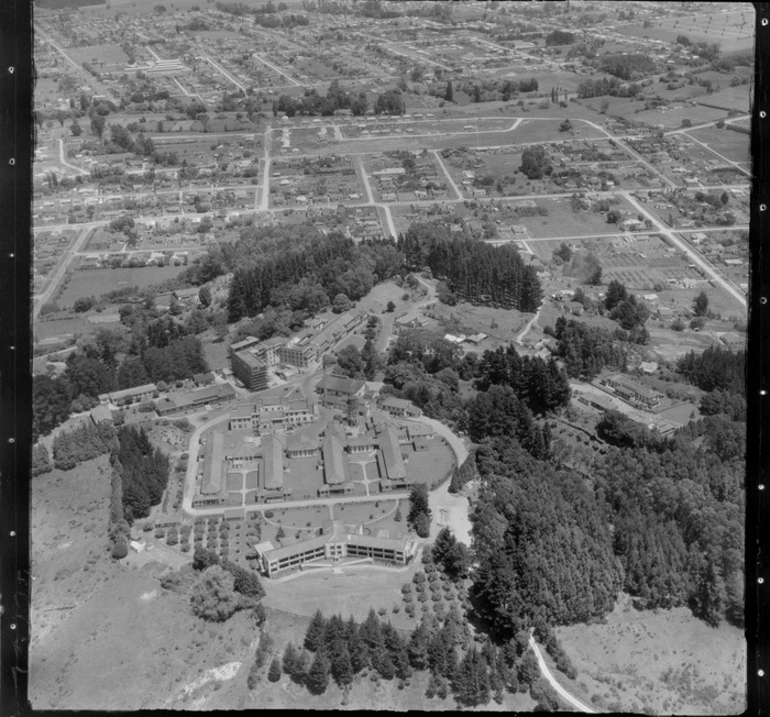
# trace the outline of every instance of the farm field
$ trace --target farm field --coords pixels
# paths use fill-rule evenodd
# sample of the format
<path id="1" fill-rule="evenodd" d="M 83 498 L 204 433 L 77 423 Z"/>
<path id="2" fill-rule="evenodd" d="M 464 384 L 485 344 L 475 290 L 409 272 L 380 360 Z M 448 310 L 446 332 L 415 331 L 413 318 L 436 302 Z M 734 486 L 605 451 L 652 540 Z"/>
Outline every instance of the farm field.
<path id="1" fill-rule="evenodd" d="M 753 97 L 750 84 L 746 84 L 733 87 L 725 87 L 709 95 L 705 96 L 698 101 L 714 106 L 719 107 L 728 112 L 733 109 L 742 112 L 750 113 L 753 101 Z"/>
<path id="2" fill-rule="evenodd" d="M 75 47 L 66 48 L 67 55 L 80 64 L 98 62 L 102 63 L 106 66 L 113 66 L 124 67 L 130 63 L 130 59 L 119 45 L 107 44 Z"/>
<path id="3" fill-rule="evenodd" d="M 583 121 L 573 121 L 573 128 L 567 137 L 559 129 L 561 122 L 568 113 L 567 110 L 562 110 L 559 116 L 555 117 L 550 121 L 541 120 L 537 121 L 525 119 L 519 124 L 512 134 L 510 143 L 520 144 L 553 141 L 563 141 L 567 139 L 606 139 L 606 134 Z M 590 120 L 598 124 L 599 120 Z"/>
<path id="4" fill-rule="evenodd" d="M 75 316 L 52 320 L 37 320 L 34 325 L 34 330 L 33 335 L 36 340 L 44 341 L 56 337 L 62 337 L 73 336 L 87 329 L 89 325 L 85 318 Z"/>
<path id="5" fill-rule="evenodd" d="M 136 286 L 140 289 L 159 283 L 174 277 L 183 270 L 184 266 L 172 266 L 160 267 L 147 267 L 125 268 L 111 269 L 107 268 L 82 270 L 72 272 L 70 282 L 64 290 L 58 302 L 61 306 L 70 306 L 79 298 L 93 295 L 97 298 L 105 293 L 117 289 Z"/>
<path id="6" fill-rule="evenodd" d="M 577 697 L 603 711 L 667 714 L 739 714 L 746 708 L 746 685 L 740 677 L 746 673 L 746 648 L 743 630 L 724 624 L 715 629 L 694 618 L 686 607 L 664 610 L 636 610 L 627 595 L 622 597 L 604 624 L 561 627 L 554 631 L 578 672 L 577 680 L 570 680 L 555 672 L 563 686 Z"/>
<path id="7" fill-rule="evenodd" d="M 660 109 L 644 110 L 633 115 L 632 119 L 662 127 L 667 130 L 682 128 L 682 120 L 689 119 L 693 125 L 714 121 L 725 118 L 725 110 L 710 107 L 686 105 L 682 104 Z"/>
<path id="8" fill-rule="evenodd" d="M 674 42 L 678 34 L 685 34 L 694 42 L 719 42 L 722 52 L 726 53 L 749 50 L 753 47 L 754 31 L 754 13 L 749 3 L 729 3 L 726 10 L 719 12 L 703 13 L 681 16 L 669 17 L 662 21 L 653 22 L 653 28 L 644 28 L 641 22 L 618 28 L 617 32 L 624 35 L 643 38 L 647 37 L 668 42 Z"/>
<path id="9" fill-rule="evenodd" d="M 713 150 L 735 162 L 750 162 L 750 135 L 739 132 L 713 127 L 707 127 L 686 133 L 706 144 Z"/>

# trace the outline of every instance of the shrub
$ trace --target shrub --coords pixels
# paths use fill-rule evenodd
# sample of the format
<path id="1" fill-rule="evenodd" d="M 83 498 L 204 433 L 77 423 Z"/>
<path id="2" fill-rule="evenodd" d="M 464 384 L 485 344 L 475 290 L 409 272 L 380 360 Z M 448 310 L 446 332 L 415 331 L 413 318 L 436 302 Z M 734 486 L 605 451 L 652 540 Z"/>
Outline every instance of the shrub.
<path id="1" fill-rule="evenodd" d="M 125 540 L 118 540 L 113 546 L 111 555 L 113 559 L 122 559 L 128 556 L 128 546 Z"/>

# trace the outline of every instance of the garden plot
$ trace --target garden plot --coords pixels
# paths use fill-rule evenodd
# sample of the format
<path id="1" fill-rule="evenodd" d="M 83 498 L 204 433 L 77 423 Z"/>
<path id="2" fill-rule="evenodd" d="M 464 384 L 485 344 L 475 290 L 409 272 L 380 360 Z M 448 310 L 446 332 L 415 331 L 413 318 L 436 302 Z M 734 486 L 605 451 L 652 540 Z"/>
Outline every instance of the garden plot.
<path id="1" fill-rule="evenodd" d="M 582 242 L 584 248 L 593 252 L 597 255 L 603 269 L 603 281 L 618 280 L 630 290 L 650 290 L 667 288 L 679 282 L 687 280 L 697 283 L 704 281 L 695 268 L 677 252 L 656 235 L 650 235 L 646 240 L 637 235 L 632 237 L 620 237 L 608 240 L 586 240 Z"/>

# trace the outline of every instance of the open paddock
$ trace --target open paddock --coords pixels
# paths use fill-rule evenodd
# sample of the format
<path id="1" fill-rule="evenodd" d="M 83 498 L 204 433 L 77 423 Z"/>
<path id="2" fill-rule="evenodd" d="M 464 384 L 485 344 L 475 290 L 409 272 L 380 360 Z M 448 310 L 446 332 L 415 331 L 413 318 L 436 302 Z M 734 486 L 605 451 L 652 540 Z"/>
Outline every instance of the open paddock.
<path id="1" fill-rule="evenodd" d="M 678 129 L 682 127 L 683 120 L 690 120 L 693 125 L 715 121 L 726 117 L 725 110 L 708 107 L 679 104 L 660 109 L 641 110 L 628 118 L 656 126 L 661 126 L 665 130 Z"/>
<path id="2" fill-rule="evenodd" d="M 555 634 L 580 675 L 575 682 L 556 672 L 557 678 L 566 689 L 601 711 L 633 712 L 639 714 L 741 714 L 746 708 L 746 644 L 743 630 L 724 624 L 714 629 L 696 618 L 684 607 L 667 610 L 637 610 L 628 595 L 621 595 L 613 612 L 601 624 L 558 627 Z"/>
<path id="3" fill-rule="evenodd" d="M 511 143 L 520 144 L 559 141 L 563 141 L 567 139 L 606 139 L 607 135 L 602 131 L 579 119 L 572 121 L 572 130 L 568 133 L 560 132 L 560 123 L 571 115 L 568 109 L 562 111 L 558 116 L 551 119 L 524 119 L 511 134 Z"/>
<path id="4" fill-rule="evenodd" d="M 554 238 L 597 234 L 607 234 L 618 230 L 616 225 L 607 223 L 605 214 L 588 210 L 573 210 L 569 199 L 536 199 L 537 207 L 548 211 L 546 216 L 523 216 L 519 220 L 527 229 L 532 238 Z M 634 209 L 625 199 L 621 198 L 612 208 L 628 214 Z M 540 182 L 533 182 L 533 187 Z M 532 247 L 535 252 L 534 241 Z"/>
<path id="5" fill-rule="evenodd" d="M 427 450 L 417 451 L 410 449 L 406 452 L 405 462 L 408 474 L 413 475 L 417 483 L 427 483 L 431 489 L 447 478 L 454 467 L 454 455 L 450 447 L 440 438 L 433 438 L 427 444 Z"/>
<path id="6" fill-rule="evenodd" d="M 159 283 L 176 276 L 183 270 L 184 266 L 169 266 L 163 267 L 152 266 L 148 267 L 122 268 L 113 269 L 105 268 L 74 271 L 69 282 L 57 302 L 62 306 L 70 306 L 79 298 L 90 296 L 98 297 L 110 291 L 122 288 L 135 286 L 140 289 Z"/>
<path id="7" fill-rule="evenodd" d="M 532 316 L 513 309 L 509 310 L 473 305 L 463 301 L 452 307 L 439 303 L 424 312 L 426 316 L 433 318 L 437 321 L 441 330 L 448 333 L 471 335 L 484 332 L 489 337 L 476 345 L 467 344 L 468 350 L 479 354 L 488 349 L 493 350 L 502 345 L 507 345 Z"/>
<path id="8" fill-rule="evenodd" d="M 360 119 L 343 127 L 343 136 L 347 139 L 360 139 L 375 134 L 391 137 L 395 135 L 422 137 L 427 135 L 441 137 L 457 134 L 461 135 L 474 133 L 501 132 L 510 131 L 516 119 L 506 117 L 494 118 L 482 118 L 470 117 L 463 119 L 451 119 L 427 117 L 421 118 L 422 113 L 412 114 L 409 118 L 397 117 L 385 117 Z"/>
<path id="9" fill-rule="evenodd" d="M 669 17 L 653 21 L 653 27 L 646 28 L 639 22 L 619 27 L 615 32 L 632 37 L 649 38 L 663 41 L 667 43 L 674 43 L 678 35 L 684 34 L 694 42 L 718 42 L 723 54 L 740 51 L 749 51 L 753 48 L 755 30 L 754 13 L 749 3 L 731 3 L 725 5 L 730 9 L 720 12 L 700 12 L 682 16 Z"/>
<path id="10" fill-rule="evenodd" d="M 750 136 L 741 132 L 730 131 L 725 128 L 708 127 L 687 132 L 689 135 L 707 145 L 716 152 L 735 162 L 750 162 Z"/>
<path id="11" fill-rule="evenodd" d="M 130 59 L 119 45 L 111 44 L 101 44 L 91 46 L 71 47 L 67 48 L 66 52 L 69 57 L 79 64 L 88 63 L 106 66 L 102 69 L 110 70 L 110 66 L 119 66 L 121 70 L 130 63 Z"/>

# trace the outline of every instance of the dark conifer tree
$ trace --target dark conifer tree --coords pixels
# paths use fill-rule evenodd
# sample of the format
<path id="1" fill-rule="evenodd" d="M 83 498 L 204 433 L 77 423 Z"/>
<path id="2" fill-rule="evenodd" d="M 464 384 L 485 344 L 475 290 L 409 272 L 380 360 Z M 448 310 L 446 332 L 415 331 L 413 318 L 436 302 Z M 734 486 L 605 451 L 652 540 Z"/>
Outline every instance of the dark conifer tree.
<path id="1" fill-rule="evenodd" d="M 317 652 L 323 643 L 326 625 L 326 621 L 319 609 L 315 612 L 307 629 L 304 640 L 304 647 L 311 652 Z"/>

